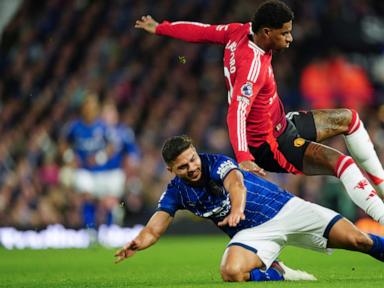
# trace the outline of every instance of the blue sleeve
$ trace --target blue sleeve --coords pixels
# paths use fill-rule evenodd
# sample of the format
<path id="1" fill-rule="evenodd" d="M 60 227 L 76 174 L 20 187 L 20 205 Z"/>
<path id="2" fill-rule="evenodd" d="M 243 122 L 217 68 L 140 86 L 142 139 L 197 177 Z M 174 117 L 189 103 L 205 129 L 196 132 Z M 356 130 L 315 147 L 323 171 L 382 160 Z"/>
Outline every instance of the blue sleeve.
<path id="1" fill-rule="evenodd" d="M 176 192 L 178 192 L 175 188 L 168 185 L 167 189 L 162 195 L 158 203 L 157 211 L 164 211 L 171 215 L 173 218 L 176 212 L 176 211 L 180 209 L 181 207 L 179 200 L 178 193 Z"/>
<path id="2" fill-rule="evenodd" d="M 216 155 L 217 159 L 214 162 L 212 166 L 211 173 L 211 178 L 215 181 L 222 183 L 229 172 L 235 169 L 239 169 L 239 168 L 236 162 L 232 159 L 226 156 L 222 155 Z"/>

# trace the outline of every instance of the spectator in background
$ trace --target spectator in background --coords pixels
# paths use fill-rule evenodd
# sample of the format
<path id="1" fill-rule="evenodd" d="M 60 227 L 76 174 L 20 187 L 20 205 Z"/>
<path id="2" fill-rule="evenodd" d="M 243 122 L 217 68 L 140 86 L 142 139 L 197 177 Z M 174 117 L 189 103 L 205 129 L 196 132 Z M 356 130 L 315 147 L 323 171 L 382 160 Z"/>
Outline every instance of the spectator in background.
<path id="1" fill-rule="evenodd" d="M 114 139 L 110 129 L 104 121 L 99 118 L 100 114 L 100 109 L 98 100 L 96 95 L 88 93 L 81 107 L 81 119 L 75 120 L 69 123 L 64 130 L 61 143 L 61 150 L 65 162 L 75 168 L 73 183 L 74 187 L 78 192 L 83 193 L 85 199 L 82 209 L 83 218 L 85 226 L 93 228 L 102 223 L 111 224 L 113 221 L 117 221 L 123 217 L 119 216 L 113 219 L 114 208 L 118 209 L 118 201 L 124 195 L 125 176 L 121 166 L 123 146 Z"/>
<path id="2" fill-rule="evenodd" d="M 360 111 L 367 105 L 372 104 L 373 100 L 373 90 L 365 71 L 361 67 L 349 63 L 345 58 L 340 55 L 336 55 L 328 58 L 317 59 L 304 68 L 300 81 L 300 87 L 304 98 L 308 103 L 309 107 L 316 109 L 326 108 L 347 107 Z"/>

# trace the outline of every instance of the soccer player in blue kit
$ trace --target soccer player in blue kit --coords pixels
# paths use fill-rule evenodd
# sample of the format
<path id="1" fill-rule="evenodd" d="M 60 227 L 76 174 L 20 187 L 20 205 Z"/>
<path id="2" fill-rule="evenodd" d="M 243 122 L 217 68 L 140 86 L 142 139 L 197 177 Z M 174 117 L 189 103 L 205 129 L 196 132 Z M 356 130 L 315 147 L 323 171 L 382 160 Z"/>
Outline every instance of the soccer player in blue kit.
<path id="1" fill-rule="evenodd" d="M 126 173 L 123 169 L 123 163 L 126 157 L 138 158 L 138 150 L 135 143 L 133 131 L 123 124 L 118 122 L 118 113 L 115 106 L 111 103 L 104 105 L 102 113 L 104 120 L 100 116 L 100 106 L 98 95 L 88 90 L 81 107 L 81 117 L 68 123 L 62 131 L 61 148 L 63 155 L 69 155 L 73 154 L 66 162 L 74 168 L 73 187 L 81 194 L 83 199 L 82 208 L 82 216 L 84 224 L 87 228 L 92 228 L 96 227 L 100 224 L 122 224 L 123 212 L 119 204 L 121 199 L 125 194 Z"/>
<path id="2" fill-rule="evenodd" d="M 166 230 L 172 221 L 176 210 L 187 209 L 198 216 L 212 220 L 217 226 L 231 238 L 224 253 L 221 264 L 221 275 L 224 281 L 260 281 L 283 280 L 316 280 L 314 276 L 302 271 L 290 269 L 276 259 L 285 245 L 292 245 L 324 252 L 328 248 L 339 248 L 366 253 L 379 260 L 384 262 L 384 238 L 371 234 L 366 234 L 360 231 L 350 222 L 334 211 L 303 200 L 286 191 L 274 184 L 249 172 L 240 169 L 235 161 L 223 155 L 215 154 L 198 154 L 189 136 L 175 136 L 166 141 L 162 150 L 162 155 L 169 171 L 176 175 L 160 198 L 157 210 L 137 237 L 115 253 L 117 263 L 154 244 Z"/>

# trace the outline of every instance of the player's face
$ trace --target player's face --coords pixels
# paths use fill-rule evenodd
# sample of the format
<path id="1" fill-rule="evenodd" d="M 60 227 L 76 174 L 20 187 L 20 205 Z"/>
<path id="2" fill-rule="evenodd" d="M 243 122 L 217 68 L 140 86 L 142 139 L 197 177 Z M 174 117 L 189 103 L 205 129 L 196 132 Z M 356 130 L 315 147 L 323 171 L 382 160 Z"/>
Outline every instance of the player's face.
<path id="1" fill-rule="evenodd" d="M 201 166 L 201 160 L 195 148 L 194 147 L 190 147 L 180 154 L 168 167 L 170 171 L 174 173 L 179 177 L 186 181 L 186 182 L 195 183 L 200 180 L 202 175 Z"/>
<path id="2" fill-rule="evenodd" d="M 82 109 L 82 114 L 84 118 L 86 121 L 91 122 L 98 116 L 99 111 L 99 107 L 97 99 L 93 97 L 88 97 L 83 104 Z"/>
<path id="3" fill-rule="evenodd" d="M 282 27 L 278 29 L 271 29 L 268 34 L 269 34 L 270 39 L 271 43 L 271 48 L 272 50 L 279 51 L 283 49 L 289 48 L 290 44 L 293 40 L 292 33 L 291 35 L 292 29 L 292 21 L 291 21 L 284 23 Z"/>

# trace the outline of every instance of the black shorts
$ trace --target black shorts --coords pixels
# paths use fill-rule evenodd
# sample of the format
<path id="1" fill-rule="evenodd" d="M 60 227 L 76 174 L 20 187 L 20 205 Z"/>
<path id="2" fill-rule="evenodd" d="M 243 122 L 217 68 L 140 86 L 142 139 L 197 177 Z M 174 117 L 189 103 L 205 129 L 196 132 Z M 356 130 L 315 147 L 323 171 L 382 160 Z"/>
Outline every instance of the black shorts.
<path id="1" fill-rule="evenodd" d="M 311 141 L 316 141 L 316 129 L 312 112 L 291 112 L 286 115 L 287 119 L 287 125 L 284 131 L 277 139 L 278 146 L 277 151 L 272 151 L 270 144 L 266 142 L 258 147 L 249 147 L 250 151 L 255 158 L 255 163 L 267 171 L 271 172 L 288 173 L 301 173 L 303 169 L 303 162 L 305 150 Z"/>

